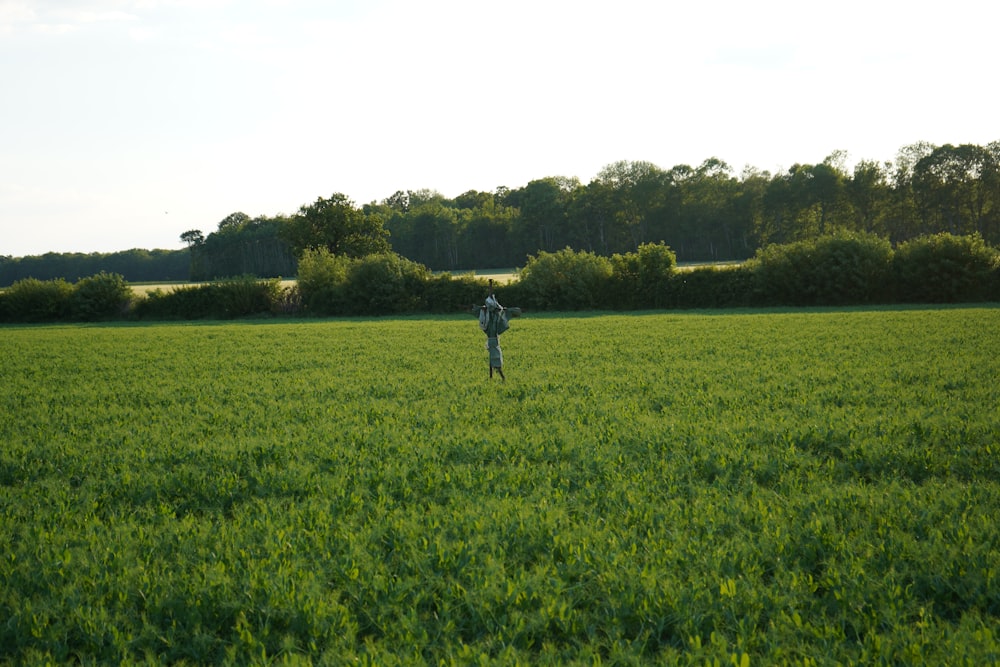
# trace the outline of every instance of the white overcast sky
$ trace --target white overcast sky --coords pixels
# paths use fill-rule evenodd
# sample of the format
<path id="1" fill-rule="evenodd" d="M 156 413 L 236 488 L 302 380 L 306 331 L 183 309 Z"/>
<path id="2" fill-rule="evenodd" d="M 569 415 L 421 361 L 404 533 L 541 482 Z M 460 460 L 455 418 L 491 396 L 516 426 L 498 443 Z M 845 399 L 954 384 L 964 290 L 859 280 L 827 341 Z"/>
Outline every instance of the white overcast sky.
<path id="1" fill-rule="evenodd" d="M 359 205 L 384 199 L 398 190 L 434 189 L 451 198 L 469 190 L 515 189 L 544 176 L 576 177 L 586 184 L 605 166 L 620 160 L 651 162 L 665 169 L 718 156 L 739 172 L 747 165 L 774 173 L 798 163 L 818 163 L 835 150 L 846 150 L 850 160 L 892 161 L 901 147 L 917 142 L 986 144 L 1000 139 L 996 101 L 996 18 L 989 2 L 738 0 L 503 0 L 0 0 L 0 256 L 182 247 L 179 234 L 194 228 L 209 234 L 227 214 L 288 215 L 319 197 L 343 192 Z"/>

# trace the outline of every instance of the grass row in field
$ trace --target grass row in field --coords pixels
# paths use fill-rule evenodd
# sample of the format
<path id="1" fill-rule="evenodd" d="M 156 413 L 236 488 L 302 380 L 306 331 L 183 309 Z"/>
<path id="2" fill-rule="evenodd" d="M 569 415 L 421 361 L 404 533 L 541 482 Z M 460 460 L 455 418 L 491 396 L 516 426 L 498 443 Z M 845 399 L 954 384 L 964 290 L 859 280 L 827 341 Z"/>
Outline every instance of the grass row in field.
<path id="1" fill-rule="evenodd" d="M 0 538 L 9 546 L 0 562 L 0 661 L 293 661 L 607 663 L 691 662 L 984 664 L 998 660 L 1000 492 L 995 434 L 1000 431 L 996 308 L 798 313 L 549 316 L 518 319 L 503 338 L 508 382 L 488 382 L 483 336 L 471 318 L 254 324 L 7 328 L 1 352 Z"/>

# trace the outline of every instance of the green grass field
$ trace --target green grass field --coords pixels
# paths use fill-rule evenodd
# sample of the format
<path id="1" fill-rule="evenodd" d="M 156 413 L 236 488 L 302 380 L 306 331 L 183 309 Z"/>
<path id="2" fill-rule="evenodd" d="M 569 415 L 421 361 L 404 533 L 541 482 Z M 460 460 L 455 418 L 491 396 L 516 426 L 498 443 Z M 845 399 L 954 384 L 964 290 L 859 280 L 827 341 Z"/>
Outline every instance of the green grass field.
<path id="1" fill-rule="evenodd" d="M 502 338 L 508 380 L 488 382 L 485 340 L 473 317 L 137 325 L 10 327 L 0 328 L 0 663 L 561 664 L 1000 664 L 1000 354 L 1000 308 L 961 308 L 793 312 L 525 315 Z"/>

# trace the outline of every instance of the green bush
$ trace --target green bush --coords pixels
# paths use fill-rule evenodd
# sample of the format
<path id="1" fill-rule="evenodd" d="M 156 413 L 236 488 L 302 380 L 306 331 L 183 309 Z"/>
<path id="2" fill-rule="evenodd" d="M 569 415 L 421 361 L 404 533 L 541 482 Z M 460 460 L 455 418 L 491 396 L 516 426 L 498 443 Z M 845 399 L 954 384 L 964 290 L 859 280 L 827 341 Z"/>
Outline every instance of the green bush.
<path id="1" fill-rule="evenodd" d="M 875 235 L 840 233 L 783 245 L 773 245 L 760 250 L 747 264 L 752 272 L 756 296 L 763 304 L 803 306 L 865 304 L 883 301 L 891 297 L 887 287 L 890 283 L 892 252 L 890 242 Z"/>
<path id="2" fill-rule="evenodd" d="M 304 313 L 320 315 L 380 315 L 421 311 L 427 308 L 425 296 L 426 287 L 433 277 L 425 266 L 392 253 L 380 253 L 357 259 L 334 255 L 325 249 L 305 250 L 299 262 L 298 286 Z"/>
<path id="3" fill-rule="evenodd" d="M 74 287 L 63 279 L 48 280 L 44 281 L 33 278 L 25 278 L 14 283 L 4 291 L 4 309 L 7 320 L 14 322 L 32 322 L 55 321 L 65 318 L 69 311 Z"/>
<path id="4" fill-rule="evenodd" d="M 158 289 L 148 292 L 145 297 L 137 301 L 133 308 L 133 315 L 140 319 L 201 319 L 219 316 L 218 305 L 212 292 L 210 285 L 195 285 L 175 288 L 168 292 Z"/>
<path id="5" fill-rule="evenodd" d="M 487 292 L 487 281 L 472 275 L 454 276 L 444 273 L 430 277 L 425 286 L 425 297 L 428 310 L 435 313 L 452 313 L 470 309 L 481 305 Z"/>
<path id="6" fill-rule="evenodd" d="M 226 319 L 271 314 L 282 310 L 283 291 L 279 279 L 260 280 L 253 277 L 245 277 L 221 282 L 176 288 L 169 292 L 158 289 L 149 293 L 135 304 L 133 314 L 140 319 Z"/>
<path id="7" fill-rule="evenodd" d="M 251 276 L 245 276 L 239 278 L 223 281 L 209 286 L 217 303 L 217 308 L 222 317 L 231 318 L 270 314 L 277 310 L 277 305 L 281 296 L 281 290 L 280 279 L 275 278 L 271 279 L 261 280 Z"/>
<path id="8" fill-rule="evenodd" d="M 610 301 L 617 308 L 660 308 L 668 305 L 669 295 L 670 279 L 676 267 L 676 256 L 670 248 L 662 243 L 640 245 L 636 253 L 616 254 L 611 256 L 612 273 Z"/>
<path id="9" fill-rule="evenodd" d="M 346 283 L 351 259 L 335 255 L 325 248 L 305 250 L 299 260 L 297 285 L 301 298 L 303 312 L 307 314 L 328 315 L 343 311 L 345 306 L 344 287 Z"/>
<path id="10" fill-rule="evenodd" d="M 946 233 L 920 237 L 901 244 L 896 251 L 892 263 L 896 288 L 896 299 L 905 302 L 971 302 L 998 298 L 993 286 L 998 270 L 1000 259 L 996 250 L 987 245 L 980 235 L 958 236 Z"/>
<path id="11" fill-rule="evenodd" d="M 102 320 L 121 317 L 126 314 L 129 303 L 133 297 L 133 292 L 121 274 L 103 272 L 80 279 L 75 285 L 70 304 L 71 315 L 75 319 L 87 321 Z"/>
<path id="12" fill-rule="evenodd" d="M 669 290 L 669 305 L 674 308 L 685 309 L 747 307 L 753 305 L 753 274 L 745 266 L 725 267 L 713 267 L 709 266 L 676 272 L 671 278 Z"/>
<path id="13" fill-rule="evenodd" d="M 425 310 L 424 288 L 431 277 L 430 271 L 423 265 L 404 258 L 394 253 L 378 253 L 354 260 L 349 264 L 346 282 L 344 286 L 346 295 L 346 315 L 378 315 L 416 312 Z"/>
<path id="14" fill-rule="evenodd" d="M 603 307 L 607 303 L 606 298 L 613 269 L 610 259 L 585 251 L 577 252 L 569 248 L 552 253 L 542 251 L 536 256 L 529 256 L 528 261 L 521 273 L 519 281 L 519 291 L 526 305 L 544 309 L 561 310 L 571 310 Z"/>

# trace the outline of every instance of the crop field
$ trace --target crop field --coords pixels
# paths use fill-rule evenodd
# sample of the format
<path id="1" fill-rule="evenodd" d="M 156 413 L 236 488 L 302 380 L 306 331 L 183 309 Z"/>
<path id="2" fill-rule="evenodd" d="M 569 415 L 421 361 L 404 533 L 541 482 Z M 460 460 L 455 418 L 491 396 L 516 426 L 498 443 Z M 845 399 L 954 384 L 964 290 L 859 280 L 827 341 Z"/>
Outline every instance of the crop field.
<path id="1" fill-rule="evenodd" d="M 176 282 L 157 283 L 143 282 L 130 283 L 133 293 L 140 296 L 145 295 L 157 290 L 167 293 L 180 289 L 209 284 L 205 282 L 176 281 Z M 285 279 L 280 281 L 281 287 L 290 287 L 296 284 L 297 281 L 293 279 Z"/>
<path id="2" fill-rule="evenodd" d="M 0 327 L 0 664 L 694 664 L 743 665 L 914 664 L 1000 664 L 1000 307 L 921 309 L 547 315 L 526 313 L 501 337 L 507 381 L 488 380 L 485 340 L 473 317 L 18 327 Z"/>

